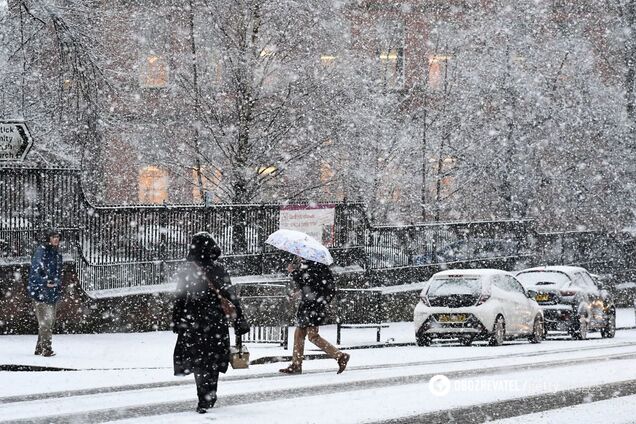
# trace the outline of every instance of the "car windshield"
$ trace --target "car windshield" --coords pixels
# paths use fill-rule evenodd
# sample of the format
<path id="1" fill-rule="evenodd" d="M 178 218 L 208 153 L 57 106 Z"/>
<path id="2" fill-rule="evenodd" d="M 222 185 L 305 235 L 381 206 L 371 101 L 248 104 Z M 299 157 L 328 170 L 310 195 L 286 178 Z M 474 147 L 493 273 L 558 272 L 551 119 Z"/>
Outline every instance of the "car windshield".
<path id="1" fill-rule="evenodd" d="M 542 271 L 527 271 L 529 272 L 524 272 L 517 275 L 517 279 L 525 286 L 553 286 L 560 287 L 570 282 L 570 278 L 565 274 L 560 272 Z"/>
<path id="2" fill-rule="evenodd" d="M 481 283 L 479 279 L 476 278 L 461 277 L 455 278 L 434 279 L 427 292 L 428 296 L 436 297 L 438 296 L 461 295 L 479 295 L 481 292 Z"/>

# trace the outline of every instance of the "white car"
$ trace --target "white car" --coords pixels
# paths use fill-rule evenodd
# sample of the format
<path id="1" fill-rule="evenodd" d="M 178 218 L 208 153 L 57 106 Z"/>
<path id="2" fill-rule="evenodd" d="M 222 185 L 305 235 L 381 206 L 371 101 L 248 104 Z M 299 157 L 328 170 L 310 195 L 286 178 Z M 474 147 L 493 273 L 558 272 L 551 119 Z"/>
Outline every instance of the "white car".
<path id="1" fill-rule="evenodd" d="M 449 270 L 437 273 L 426 283 L 420 295 L 421 299 L 414 310 L 414 320 L 416 341 L 419 346 L 427 346 L 436 338 L 458 338 L 464 345 L 469 345 L 475 340 L 488 340 L 491 345 L 499 346 L 507 339 L 526 337 L 533 343 L 540 343 L 544 336 L 543 312 L 535 300 L 529 297 L 524 288 L 512 274 L 504 271 L 489 269 L 464 269 L 462 270 Z"/>

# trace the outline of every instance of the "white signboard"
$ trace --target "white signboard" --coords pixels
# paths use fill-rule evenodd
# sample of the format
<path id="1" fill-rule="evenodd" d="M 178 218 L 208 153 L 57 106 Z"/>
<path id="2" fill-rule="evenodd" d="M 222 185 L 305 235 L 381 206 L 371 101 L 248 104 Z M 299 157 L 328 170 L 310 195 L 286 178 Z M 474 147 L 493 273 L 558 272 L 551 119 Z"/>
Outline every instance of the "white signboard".
<path id="1" fill-rule="evenodd" d="M 24 122 L 18 121 L 0 121 L 0 161 L 23 161 L 32 145 L 32 141 L 29 130 Z"/>
<path id="2" fill-rule="evenodd" d="M 303 205 L 296 205 L 294 206 L 282 206 L 280 210 L 280 229 L 287 229 L 301 231 L 311 236 L 328 247 L 332 246 L 334 241 L 335 205 L 319 205 L 315 206 Z"/>

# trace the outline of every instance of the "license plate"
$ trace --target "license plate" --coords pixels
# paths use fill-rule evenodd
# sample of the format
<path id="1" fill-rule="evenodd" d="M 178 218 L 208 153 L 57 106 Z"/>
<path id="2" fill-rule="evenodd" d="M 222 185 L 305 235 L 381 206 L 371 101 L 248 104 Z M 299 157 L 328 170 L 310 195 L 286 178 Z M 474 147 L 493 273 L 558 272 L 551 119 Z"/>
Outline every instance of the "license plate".
<path id="1" fill-rule="evenodd" d="M 538 302 L 545 302 L 550 300 L 550 296 L 547 294 L 538 294 L 535 296 L 535 300 Z"/>
<path id="2" fill-rule="evenodd" d="M 466 321 L 467 318 L 465 314 L 443 314 L 439 315 L 438 320 L 440 322 L 446 323 L 451 322 L 462 322 Z"/>

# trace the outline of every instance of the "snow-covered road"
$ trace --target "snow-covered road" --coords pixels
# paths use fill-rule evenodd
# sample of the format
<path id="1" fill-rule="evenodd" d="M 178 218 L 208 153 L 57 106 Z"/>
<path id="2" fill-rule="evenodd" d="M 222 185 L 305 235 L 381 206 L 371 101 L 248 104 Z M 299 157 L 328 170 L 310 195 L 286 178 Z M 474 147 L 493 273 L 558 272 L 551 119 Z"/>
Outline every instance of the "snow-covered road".
<path id="1" fill-rule="evenodd" d="M 400 422 L 419 421 L 435 422 L 436 413 L 453 409 L 462 416 L 463 408 L 475 405 L 505 405 L 507 414 L 492 417 L 505 417 L 539 411 L 520 407 L 528 397 L 563 393 L 558 398 L 568 400 L 550 408 L 607 398 L 589 388 L 619 382 L 612 390 L 619 396 L 633 396 L 636 378 L 636 330 L 622 330 L 615 339 L 594 338 L 586 341 L 550 340 L 536 346 L 523 342 L 510 343 L 503 347 L 442 345 L 426 348 L 411 346 L 352 350 L 350 366 L 344 374 L 336 375 L 333 360 L 312 360 L 305 363 L 306 373 L 296 376 L 282 376 L 276 373 L 280 363 L 251 366 L 249 370 L 232 370 L 220 380 L 218 406 L 202 417 L 194 413 L 195 391 L 193 380 L 170 377 L 169 362 L 151 363 L 145 370 L 95 370 L 64 372 L 0 372 L 0 420 L 30 422 L 99 422 L 120 420 L 137 423 L 173 422 L 272 423 L 344 423 L 390 421 Z M 431 386 L 430 381 L 435 375 L 444 375 L 435 380 L 439 384 Z M 625 415 L 623 422 L 631 422 L 633 415 Z"/>

